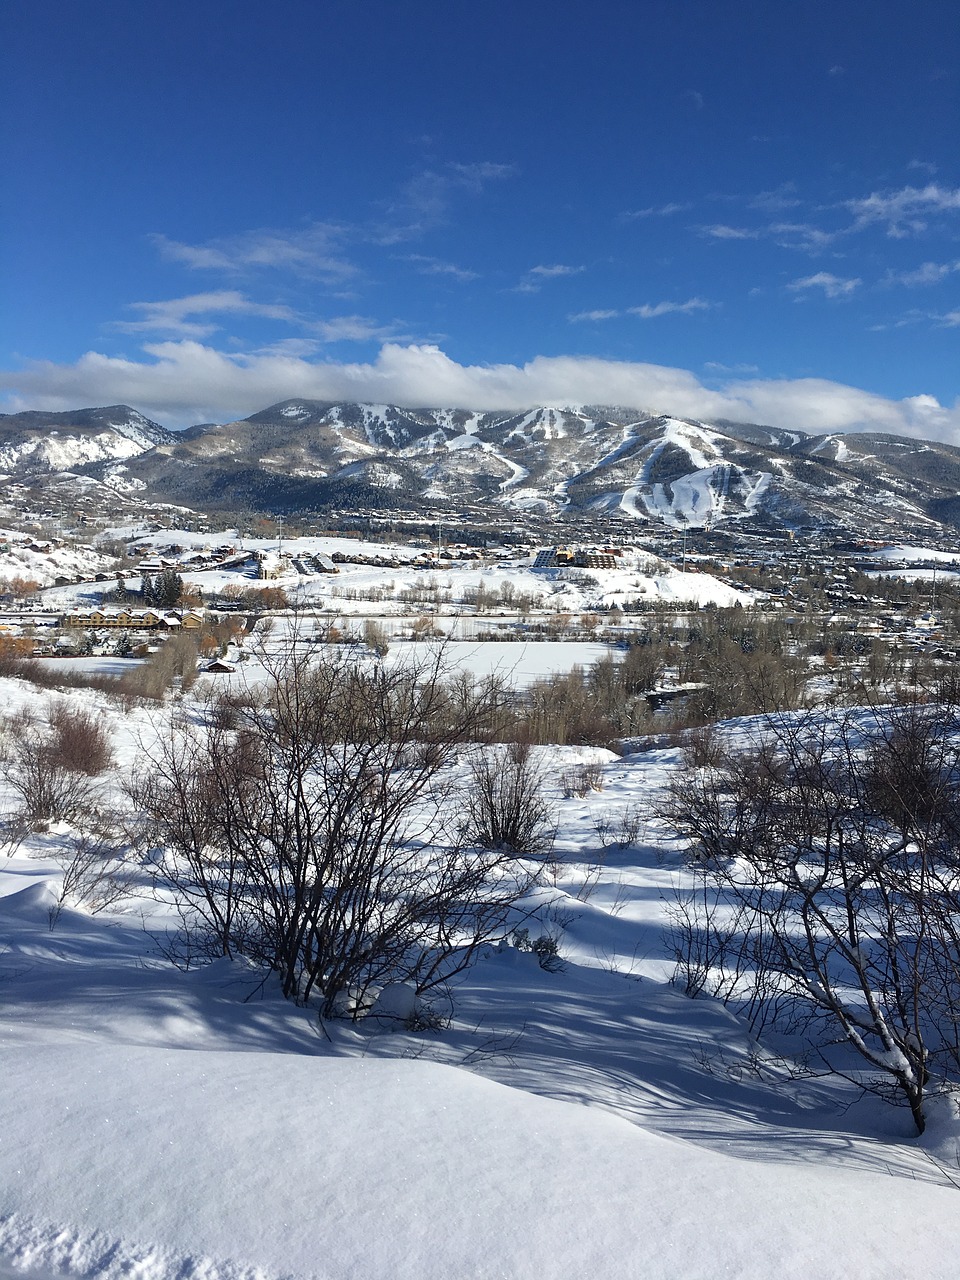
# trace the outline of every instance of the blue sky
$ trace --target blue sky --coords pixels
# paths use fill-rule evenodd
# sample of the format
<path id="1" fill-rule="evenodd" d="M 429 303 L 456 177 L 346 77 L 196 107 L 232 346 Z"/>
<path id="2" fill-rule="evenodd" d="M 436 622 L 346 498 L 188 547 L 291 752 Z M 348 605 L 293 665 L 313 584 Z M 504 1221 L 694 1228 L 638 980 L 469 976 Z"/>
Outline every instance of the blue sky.
<path id="1" fill-rule="evenodd" d="M 617 403 L 699 417 L 738 417 L 819 431 L 868 427 L 960 441 L 960 13 L 954 0 L 629 0 L 488 0 L 483 6 L 454 0 L 200 0 L 6 0 L 0 10 L 3 200 L 0 216 L 0 408 L 61 408 L 126 401 L 168 425 L 233 418 L 294 395 L 509 409 L 537 403 Z"/>

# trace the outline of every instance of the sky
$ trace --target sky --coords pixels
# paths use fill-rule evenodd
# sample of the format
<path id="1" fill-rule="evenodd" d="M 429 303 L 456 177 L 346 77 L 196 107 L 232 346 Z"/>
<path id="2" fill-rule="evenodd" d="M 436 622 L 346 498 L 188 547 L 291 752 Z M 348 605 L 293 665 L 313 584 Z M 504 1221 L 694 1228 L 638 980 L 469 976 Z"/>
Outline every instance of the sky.
<path id="1" fill-rule="evenodd" d="M 614 404 L 708 420 L 723 417 L 815 431 L 871 429 L 960 442 L 960 10 L 954 0 L 497 0 L 478 5 L 459 0 L 162 0 L 0 0 L 0 412 L 127 403 L 168 426 L 234 419 L 290 397 L 509 410 L 539 405 Z"/>

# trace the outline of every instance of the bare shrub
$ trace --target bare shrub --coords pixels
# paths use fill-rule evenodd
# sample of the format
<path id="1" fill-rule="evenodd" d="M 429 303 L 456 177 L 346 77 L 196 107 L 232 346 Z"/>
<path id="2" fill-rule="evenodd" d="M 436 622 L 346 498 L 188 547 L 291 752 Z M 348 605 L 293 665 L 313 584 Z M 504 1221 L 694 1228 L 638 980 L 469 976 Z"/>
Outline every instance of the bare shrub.
<path id="1" fill-rule="evenodd" d="M 386 629 L 383 624 L 373 619 L 366 619 L 363 626 L 363 641 L 367 648 L 379 657 L 384 657 L 389 650 L 389 639 Z"/>
<path id="2" fill-rule="evenodd" d="M 540 968 L 547 972 L 553 973 L 562 972 L 564 967 L 557 938 L 550 934 L 544 934 L 531 940 L 528 928 L 523 927 L 514 931 L 511 937 L 512 944 L 520 951 L 531 953 L 536 957 Z"/>
<path id="3" fill-rule="evenodd" d="M 124 873 L 126 845 L 117 827 L 101 814 L 91 814 L 83 829 L 68 836 L 54 855 L 63 873 L 62 887 L 55 907 L 51 909 L 50 926 L 54 926 L 64 905 L 69 904 L 79 906 L 94 914 L 113 906 L 129 893 L 129 881 Z"/>
<path id="4" fill-rule="evenodd" d="M 679 979 L 688 991 L 709 990 L 748 1012 L 751 1019 L 805 1027 L 830 1069 L 845 1071 L 838 1043 L 859 1054 L 868 1072 L 859 1082 L 883 1097 L 908 1103 L 919 1132 L 924 1128 L 924 1100 L 932 1070 L 951 1082 L 960 1077 L 960 892 L 956 883 L 960 826 L 960 721 L 954 708 L 912 705 L 891 711 L 770 721 L 751 751 L 729 751 L 705 769 L 684 773 L 663 813 L 688 841 L 696 889 L 680 899 L 673 928 Z"/>
<path id="5" fill-rule="evenodd" d="M 683 736 L 685 761 L 691 766 L 697 768 L 719 763 L 724 758 L 724 752 L 719 735 L 714 724 L 707 724 L 690 729 Z"/>
<path id="6" fill-rule="evenodd" d="M 601 813 L 594 822 L 594 829 L 601 843 L 604 848 L 621 847 L 628 847 L 637 843 L 644 829 L 647 815 L 644 807 L 638 803 L 625 805 L 613 810 L 607 810 Z"/>
<path id="7" fill-rule="evenodd" d="M 617 731 L 602 700 L 580 670 L 576 668 L 570 673 L 558 674 L 534 682 L 527 691 L 522 718 L 516 734 L 524 740 L 544 744 L 609 746 Z"/>
<path id="8" fill-rule="evenodd" d="M 109 760 L 109 744 L 105 742 L 96 723 L 90 724 L 84 712 L 65 712 L 56 706 L 51 710 L 52 723 L 29 711 L 10 717 L 4 724 L 3 749 L 0 755 L 0 774 L 18 800 L 12 820 L 38 830 L 51 822 L 73 820 L 93 807 L 97 796 L 97 789 L 84 765 L 82 746 L 89 730 L 93 753 L 90 763 L 100 765 L 105 748 Z"/>
<path id="9" fill-rule="evenodd" d="M 177 682 L 184 692 L 195 683 L 197 673 L 198 639 L 188 631 L 170 637 L 140 665 L 124 675 L 119 683 L 119 689 L 123 694 L 151 701 L 161 701 Z"/>
<path id="10" fill-rule="evenodd" d="M 406 982 L 419 993 L 441 985 L 471 962 L 480 944 L 503 931 L 514 903 L 529 887 L 530 875 L 507 855 L 467 846 L 455 837 L 447 768 L 485 713 L 481 698 L 453 722 L 440 658 L 386 669 L 353 662 L 349 655 L 294 651 L 269 665 L 262 697 L 198 724 L 179 719 L 139 768 L 128 789 L 161 887 L 172 893 L 182 921 L 172 952 L 180 963 L 243 954 L 277 972 L 286 997 L 319 1003 L 321 1014 L 362 1016 L 384 983 Z"/>
<path id="11" fill-rule="evenodd" d="M 545 780 L 533 757 L 531 747 L 525 743 L 513 743 L 505 746 L 487 748 L 471 760 L 470 780 L 465 798 L 465 835 L 469 841 L 482 847 L 527 857 L 546 858 L 552 850 L 556 835 L 556 826 L 552 810 L 544 795 Z"/>
<path id="12" fill-rule="evenodd" d="M 563 771 L 560 777 L 560 786 L 564 799 L 579 798 L 584 798 L 592 791 L 601 791 L 603 786 L 603 765 L 599 762 L 589 762 L 575 765 Z"/>
<path id="13" fill-rule="evenodd" d="M 52 734 L 50 749 L 52 761 L 70 771 L 95 776 L 104 772 L 111 766 L 113 755 L 110 734 L 102 718 L 95 713 L 80 706 L 72 706 L 63 699 L 51 704 L 48 713 L 48 721 Z"/>

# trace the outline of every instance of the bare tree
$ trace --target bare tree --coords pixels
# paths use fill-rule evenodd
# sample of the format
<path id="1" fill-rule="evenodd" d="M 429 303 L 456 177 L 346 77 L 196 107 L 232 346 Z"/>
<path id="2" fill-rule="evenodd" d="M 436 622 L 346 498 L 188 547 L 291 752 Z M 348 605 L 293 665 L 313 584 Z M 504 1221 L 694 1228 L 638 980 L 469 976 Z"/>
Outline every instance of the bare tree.
<path id="1" fill-rule="evenodd" d="M 5 719 L 0 747 L 0 774 L 16 798 L 15 812 L 19 822 L 35 828 L 54 821 L 73 821 L 95 805 L 98 791 L 93 779 L 107 768 L 111 761 L 109 735 L 95 713 L 79 708 L 71 708 L 61 701 L 49 701 L 39 712 L 25 711 Z"/>
<path id="2" fill-rule="evenodd" d="M 543 859 L 552 851 L 556 833 L 556 823 L 550 804 L 546 801 L 544 778 L 535 761 L 529 743 L 520 742 L 490 748 L 475 755 L 470 764 L 471 784 L 465 799 L 465 835 L 469 841 L 491 850 L 504 851 L 513 855 Z"/>
<path id="3" fill-rule="evenodd" d="M 82 907 L 93 915 L 116 904 L 129 894 L 131 889 L 126 860 L 127 845 L 119 828 L 104 814 L 91 813 L 81 828 L 62 840 L 53 856 L 62 868 L 63 876 L 60 894 L 50 913 L 50 927 L 54 927 L 64 906 L 70 904 Z"/>
<path id="4" fill-rule="evenodd" d="M 834 1047 L 838 1037 L 869 1066 L 865 1087 L 908 1103 L 919 1132 L 924 1128 L 924 1099 L 932 1067 L 954 1078 L 960 1065 L 960 907 L 957 719 L 953 709 L 912 706 L 881 715 L 866 713 L 770 720 L 750 751 L 728 752 L 678 781 L 664 812 L 688 842 L 697 888 L 683 900 L 672 929 L 680 976 L 689 991 L 713 991 L 758 1019 L 822 1021 L 828 1030 L 820 1051 L 833 1070 L 846 1070 Z"/>
<path id="5" fill-rule="evenodd" d="M 293 645 L 284 659 L 269 664 L 267 683 L 258 696 L 230 706 L 230 716 L 211 714 L 200 727 L 182 720 L 149 751 L 131 786 L 132 799 L 146 821 L 158 882 L 171 891 L 181 914 L 178 954 L 184 959 L 244 955 L 277 971 L 286 997 L 319 1003 L 322 1016 L 367 1010 L 378 988 L 389 982 L 407 981 L 421 993 L 443 983 L 471 962 L 480 943 L 503 931 L 513 905 L 529 886 L 530 874 L 508 852 L 476 848 L 454 837 L 456 804 L 450 804 L 451 772 L 459 744 L 470 740 L 488 716 L 481 689 L 471 704 L 462 685 L 455 704 L 443 679 L 442 656 L 387 668 L 330 651 L 310 656 Z"/>

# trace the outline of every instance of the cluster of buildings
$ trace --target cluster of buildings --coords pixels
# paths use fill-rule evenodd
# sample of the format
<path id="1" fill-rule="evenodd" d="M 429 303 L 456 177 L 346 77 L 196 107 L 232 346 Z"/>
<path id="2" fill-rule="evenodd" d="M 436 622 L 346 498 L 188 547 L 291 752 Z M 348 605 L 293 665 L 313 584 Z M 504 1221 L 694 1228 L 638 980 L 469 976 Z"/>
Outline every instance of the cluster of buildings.
<path id="1" fill-rule="evenodd" d="M 151 608 L 129 608 L 119 607 L 115 609 L 97 607 L 86 609 L 74 609 L 60 616 L 58 625 L 68 628 L 96 629 L 107 628 L 137 630 L 157 630 L 172 631 L 184 629 L 195 630 L 203 626 L 204 612 L 196 609 L 180 610 L 162 610 Z"/>
<path id="2" fill-rule="evenodd" d="M 613 569 L 621 567 L 620 560 L 623 554 L 623 548 L 605 548 L 601 549 L 560 547 L 553 547 L 539 551 L 533 565 L 533 569 L 564 568 L 603 569 Z"/>

